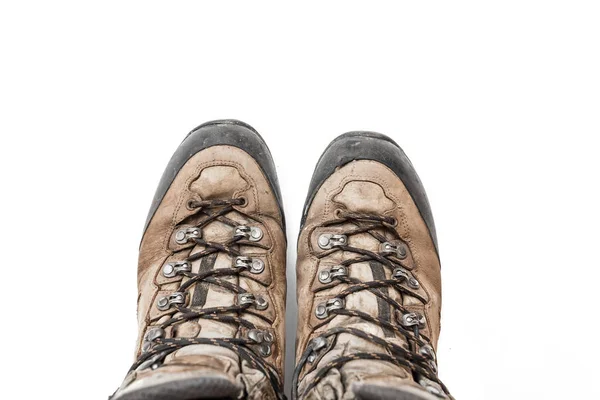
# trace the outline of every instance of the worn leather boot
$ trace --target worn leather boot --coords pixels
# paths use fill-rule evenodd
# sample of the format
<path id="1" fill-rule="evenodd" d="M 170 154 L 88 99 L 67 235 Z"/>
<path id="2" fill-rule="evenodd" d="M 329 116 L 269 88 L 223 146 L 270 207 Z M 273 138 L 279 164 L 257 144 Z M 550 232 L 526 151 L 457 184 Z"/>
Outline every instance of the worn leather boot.
<path id="1" fill-rule="evenodd" d="M 292 390 L 294 399 L 345 400 L 430 400 L 452 397 L 438 378 L 435 353 L 440 327 L 441 288 L 439 260 L 434 222 L 424 189 L 410 161 L 394 141 L 384 135 L 368 132 L 351 132 L 338 137 L 328 147 L 317 164 L 306 201 L 298 245 L 297 279 L 299 315 L 296 358 L 297 363 Z"/>
<path id="2" fill-rule="evenodd" d="M 114 400 L 225 399 L 282 399 L 284 332 L 286 238 L 281 200 L 274 164 L 264 141 L 253 128 L 238 121 L 211 121 L 193 130 L 177 149 L 165 171 L 150 209 L 140 250 L 138 273 L 139 298 L 138 303 L 139 334 L 135 359 L 123 383 L 113 396 Z"/>

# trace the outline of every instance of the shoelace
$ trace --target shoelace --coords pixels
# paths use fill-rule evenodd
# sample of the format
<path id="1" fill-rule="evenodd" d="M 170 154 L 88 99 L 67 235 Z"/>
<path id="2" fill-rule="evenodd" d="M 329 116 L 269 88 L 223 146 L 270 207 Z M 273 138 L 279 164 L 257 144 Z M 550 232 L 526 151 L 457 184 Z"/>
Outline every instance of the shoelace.
<path id="1" fill-rule="evenodd" d="M 339 251 L 355 253 L 358 257 L 343 261 L 338 265 L 319 273 L 320 283 L 339 284 L 347 284 L 346 288 L 327 302 L 318 305 L 315 311 L 318 318 L 327 319 L 315 329 L 330 322 L 331 318 L 337 315 L 360 318 L 366 321 L 380 326 L 396 335 L 400 335 L 407 339 L 409 350 L 381 337 L 350 327 L 336 327 L 328 330 L 310 341 L 300 359 L 294 372 L 292 387 L 292 399 L 297 399 L 313 390 L 331 369 L 342 367 L 347 362 L 357 360 L 374 360 L 393 363 L 410 369 L 415 376 L 415 380 L 428 391 L 438 397 L 452 399 L 447 388 L 437 377 L 437 366 L 434 351 L 429 339 L 419 331 L 424 325 L 424 316 L 410 311 L 393 299 L 382 288 L 392 288 L 404 295 L 412 296 L 425 304 L 427 300 L 416 292 L 420 283 L 401 265 L 400 259 L 407 254 L 398 254 L 407 249 L 394 244 L 377 230 L 389 230 L 398 238 L 394 227 L 398 222 L 392 217 L 349 212 L 338 210 L 336 218 L 321 225 L 328 226 L 352 223 L 356 226 L 343 234 L 324 234 L 319 237 L 319 246 L 326 251 L 316 257 L 322 258 Z M 314 363 L 316 369 L 322 355 L 333 347 L 337 336 L 343 332 L 371 342 L 384 348 L 386 352 L 363 352 L 337 357 L 319 368 L 302 393 L 298 393 L 299 378 L 302 370 L 309 363 Z M 367 290 L 400 312 L 402 316 L 400 325 L 358 310 L 345 309 L 345 296 Z M 348 276 L 348 268 L 354 264 L 375 261 L 391 270 L 393 279 L 378 279 L 367 282 Z M 348 245 L 348 238 L 359 233 L 368 233 L 380 242 L 380 252 L 375 252 Z"/>
<path id="2" fill-rule="evenodd" d="M 145 335 L 142 352 L 136 361 L 130 368 L 130 372 L 139 368 L 159 368 L 165 357 L 175 351 L 189 345 L 206 344 L 227 348 L 233 351 L 252 368 L 261 371 L 270 381 L 279 399 L 285 400 L 282 383 L 274 367 L 263 358 L 271 354 L 271 345 L 274 341 L 274 335 L 268 331 L 258 329 L 253 323 L 241 316 L 251 307 L 261 310 L 269 306 L 263 298 L 255 296 L 240 286 L 220 278 L 238 276 L 242 271 L 256 267 L 261 271 L 261 265 L 252 264 L 254 260 L 243 255 L 236 247 L 240 245 L 269 249 L 268 247 L 256 242 L 263 236 L 261 231 L 239 223 L 225 216 L 232 210 L 234 205 L 243 205 L 246 200 L 239 198 L 225 200 L 188 201 L 188 208 L 204 214 L 205 218 L 197 225 L 178 230 L 175 237 L 178 242 L 190 245 L 179 251 L 189 250 L 197 245 L 205 246 L 202 251 L 192 254 L 180 262 L 167 264 L 162 271 L 166 277 L 184 277 L 178 289 L 169 296 L 159 299 L 157 305 L 162 310 L 170 309 L 171 318 L 149 329 Z M 205 338 L 165 337 L 165 330 L 187 321 L 205 319 L 227 323 L 246 328 L 248 332 L 247 337 L 221 338 Z M 217 285 L 238 295 L 238 301 L 236 305 L 196 309 L 186 306 L 187 291 L 194 286 L 203 283 Z M 225 253 L 236 260 L 232 268 L 221 268 L 195 273 L 191 272 L 191 263 L 218 252 Z M 202 240 L 202 229 L 212 221 L 218 221 L 235 228 L 232 237 L 224 243 Z M 264 318 L 257 312 L 252 311 L 252 315 Z"/>

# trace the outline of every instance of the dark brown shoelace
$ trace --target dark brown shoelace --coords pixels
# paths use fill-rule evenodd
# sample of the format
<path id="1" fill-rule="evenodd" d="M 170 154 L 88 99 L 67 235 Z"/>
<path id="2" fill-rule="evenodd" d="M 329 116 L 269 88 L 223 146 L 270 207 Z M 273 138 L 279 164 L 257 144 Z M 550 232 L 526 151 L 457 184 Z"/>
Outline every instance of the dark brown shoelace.
<path id="1" fill-rule="evenodd" d="M 270 381 L 279 399 L 285 400 L 282 383 L 274 367 L 255 351 L 256 341 L 250 338 L 235 337 L 231 338 L 212 338 L 159 337 L 153 338 L 151 348 L 140 355 L 134 364 L 130 368 L 130 372 L 145 364 L 144 367 L 158 368 L 167 355 L 177 350 L 189 345 L 207 344 L 227 348 L 233 351 L 252 368 L 261 371 Z M 244 304 L 197 309 L 191 308 L 184 304 L 171 304 L 171 318 L 154 327 L 164 330 L 187 321 L 204 319 L 222 322 L 253 330 L 258 329 L 253 323 L 242 317 L 252 304 Z M 180 272 L 187 280 L 181 283 L 177 291 L 185 293 L 195 285 L 205 283 L 219 286 L 238 295 L 248 292 L 238 285 L 220 278 L 238 276 L 243 269 L 233 267 L 214 269 L 197 273 L 189 272 Z M 244 199 L 237 198 L 225 200 L 189 201 L 188 208 L 197 210 L 195 215 L 204 214 L 204 218 L 195 227 L 201 230 L 212 221 L 219 221 L 234 228 L 243 225 L 225 216 L 233 210 L 233 205 L 244 205 Z M 242 236 L 234 236 L 229 240 L 223 243 L 207 241 L 201 238 L 192 238 L 192 248 L 196 245 L 204 245 L 204 250 L 190 255 L 182 261 L 190 263 L 212 254 L 219 252 L 225 253 L 233 258 L 243 256 L 238 249 L 239 245 L 252 246 L 264 249 L 269 247 L 247 240 Z M 253 315 L 265 319 L 258 313 L 252 312 Z M 190 250 L 189 246 L 180 251 Z"/>
<path id="2" fill-rule="evenodd" d="M 379 326 L 396 336 L 406 337 L 408 345 L 407 349 L 381 337 L 350 327 L 337 327 L 330 329 L 311 341 L 298 361 L 293 377 L 292 390 L 292 399 L 297 399 L 307 394 L 318 385 L 330 370 L 341 367 L 347 362 L 357 360 L 374 360 L 391 363 L 410 369 L 416 377 L 425 378 L 438 384 L 448 398 L 453 399 L 444 384 L 438 379 L 435 362 L 431 357 L 419 353 L 418 349 L 431 346 L 430 339 L 421 333 L 418 324 L 409 329 L 385 319 L 357 310 L 342 308 L 330 309 L 329 316 L 342 315 L 359 318 Z M 318 349 L 325 351 L 323 343 L 336 340 L 337 336 L 343 332 L 371 342 L 382 347 L 387 352 L 361 352 L 338 357 L 319 367 L 302 393 L 298 393 L 298 385 L 301 372 Z M 392 288 L 402 293 L 416 298 L 425 304 L 427 300 L 404 284 L 407 279 L 378 279 L 367 282 L 346 275 L 336 277 L 338 284 L 342 283 L 348 286 L 334 297 L 342 300 L 350 294 L 367 290 L 403 314 L 410 313 L 405 307 L 390 297 L 382 288 Z M 330 226 L 351 223 L 356 226 L 343 234 L 348 237 L 362 233 L 368 233 L 382 244 L 390 241 L 378 231 L 384 230 L 391 231 L 397 239 L 398 235 L 394 228 L 396 221 L 393 217 L 339 211 L 335 219 L 327 222 L 321 226 Z M 376 262 L 391 270 L 402 267 L 398 259 L 385 253 L 372 251 L 348 245 L 347 241 L 317 256 L 322 258 L 335 252 L 342 251 L 357 254 L 358 257 L 343 261 L 339 265 L 346 267 L 365 262 Z M 331 317 L 314 328 L 316 329 L 330 322 Z"/>

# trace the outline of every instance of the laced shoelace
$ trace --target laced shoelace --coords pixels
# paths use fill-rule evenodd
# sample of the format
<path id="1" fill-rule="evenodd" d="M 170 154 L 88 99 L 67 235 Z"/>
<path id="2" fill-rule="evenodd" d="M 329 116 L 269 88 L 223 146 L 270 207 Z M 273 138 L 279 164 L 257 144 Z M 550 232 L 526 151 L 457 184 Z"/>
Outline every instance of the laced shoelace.
<path id="1" fill-rule="evenodd" d="M 237 267 L 213 269 L 196 273 L 191 272 L 191 263 L 218 252 L 225 253 L 233 258 L 245 257 L 238 249 L 239 245 L 268 249 L 269 247 L 253 241 L 247 240 L 249 227 L 232 220 L 224 215 L 234 210 L 233 206 L 246 204 L 243 197 L 225 200 L 188 201 L 188 208 L 196 211 L 195 215 L 202 213 L 206 217 L 193 227 L 187 229 L 189 237 L 184 238 L 190 245 L 177 251 L 189 250 L 197 245 L 205 246 L 203 250 L 188 256 L 174 267 L 170 267 L 169 272 L 174 276 L 183 276 L 180 286 L 171 296 L 171 302 L 167 297 L 170 318 L 159 324 L 153 326 L 146 334 L 144 339 L 147 345 L 129 371 L 151 367 L 155 369 L 159 367 L 166 356 L 173 352 L 186 346 L 204 344 L 227 348 L 233 351 L 252 368 L 261 371 L 269 380 L 278 398 L 284 400 L 283 385 L 274 367 L 265 360 L 264 356 L 270 355 L 270 346 L 274 341 L 273 334 L 257 328 L 255 324 L 243 317 L 243 313 L 249 313 L 271 323 L 258 312 L 248 310 L 253 306 L 260 310 L 261 300 L 241 287 L 222 278 L 239 277 L 244 268 Z M 165 330 L 169 327 L 174 327 L 181 323 L 201 319 L 216 321 L 235 325 L 248 329 L 248 337 L 218 338 L 207 338 L 165 337 Z M 201 283 L 212 284 L 235 293 L 239 297 L 236 305 L 195 309 L 185 305 L 188 290 Z M 219 221 L 234 228 L 234 235 L 228 240 L 222 243 L 202 239 L 201 230 L 212 221 Z M 261 345 L 266 354 L 260 355 Z"/>
<path id="2" fill-rule="evenodd" d="M 401 264 L 394 247 L 386 237 L 378 231 L 384 230 L 392 231 L 395 237 L 399 238 L 395 228 L 397 221 L 392 217 L 350 212 L 338 210 L 335 219 L 322 224 L 323 227 L 352 223 L 355 227 L 340 235 L 323 235 L 318 239 L 325 237 L 323 249 L 331 248 L 316 257 L 322 258 L 340 251 L 354 253 L 358 257 L 340 262 L 334 270 L 327 271 L 323 277 L 331 285 L 323 287 L 324 289 L 336 284 L 347 284 L 346 288 L 322 306 L 317 306 L 316 313 L 324 313 L 326 320 L 314 328 L 316 329 L 328 323 L 337 315 L 360 318 L 406 339 L 408 345 L 407 349 L 381 337 L 350 327 L 334 327 L 311 340 L 299 360 L 294 373 L 292 387 L 292 399 L 297 399 L 313 390 L 330 370 L 342 367 L 347 362 L 357 360 L 374 360 L 388 362 L 410 369 L 419 380 L 415 379 L 431 393 L 443 398 L 453 399 L 445 385 L 437 378 L 437 365 L 430 339 L 420 332 L 424 317 L 407 309 L 387 294 L 386 288 L 392 288 L 404 295 L 412 296 L 424 304 L 428 301 L 414 290 L 420 284 Z M 397 324 L 361 311 L 344 308 L 345 296 L 367 290 L 402 313 L 404 324 Z M 387 352 L 361 352 L 338 357 L 321 366 L 317 366 L 316 355 L 320 352 L 319 359 L 334 346 L 338 335 L 343 333 L 352 335 L 382 347 Z M 393 279 L 377 279 L 366 282 L 350 277 L 346 270 L 352 265 L 372 261 L 379 263 L 392 271 Z M 381 245 L 379 253 L 348 245 L 348 237 L 365 232 L 379 241 Z M 306 374 L 318 368 L 301 394 L 298 393 L 299 378 L 302 371 L 309 361 L 315 364 Z"/>

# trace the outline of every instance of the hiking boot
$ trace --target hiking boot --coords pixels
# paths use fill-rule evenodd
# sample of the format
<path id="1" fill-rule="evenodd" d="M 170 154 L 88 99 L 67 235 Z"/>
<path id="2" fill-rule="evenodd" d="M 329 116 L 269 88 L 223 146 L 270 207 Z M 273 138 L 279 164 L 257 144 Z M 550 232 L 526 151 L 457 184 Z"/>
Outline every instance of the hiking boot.
<path id="1" fill-rule="evenodd" d="M 141 244 L 138 271 L 138 309 L 139 331 L 135 360 L 121 386 L 113 395 L 112 400 L 225 399 L 282 399 L 284 332 L 286 240 L 280 194 L 274 164 L 265 142 L 253 128 L 237 120 L 208 122 L 193 130 L 180 145 L 166 168 L 151 206 Z"/>
<path id="2" fill-rule="evenodd" d="M 331 143 L 319 160 L 313 176 L 304 210 L 298 244 L 297 283 L 299 304 L 296 367 L 292 389 L 294 399 L 345 400 L 432 400 L 452 398 L 437 376 L 436 349 L 440 327 L 441 289 L 440 267 L 434 222 L 424 189 L 411 163 L 397 144 L 385 135 L 368 132 L 352 132 L 340 136 Z"/>

